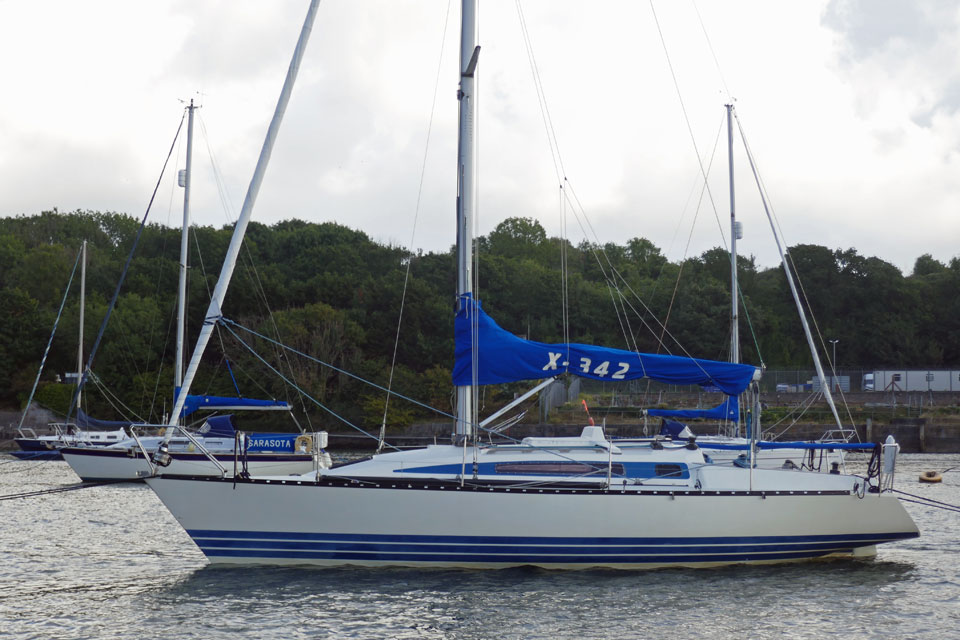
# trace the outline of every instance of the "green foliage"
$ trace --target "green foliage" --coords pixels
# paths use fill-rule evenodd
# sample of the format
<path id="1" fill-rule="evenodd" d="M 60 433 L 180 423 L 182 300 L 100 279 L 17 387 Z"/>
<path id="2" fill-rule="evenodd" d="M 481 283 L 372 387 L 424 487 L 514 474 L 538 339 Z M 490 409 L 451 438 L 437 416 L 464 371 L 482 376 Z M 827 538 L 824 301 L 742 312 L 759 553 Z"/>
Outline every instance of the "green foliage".
<path id="1" fill-rule="evenodd" d="M 361 383 L 344 370 L 447 413 L 452 412 L 453 304 L 457 287 L 453 251 L 414 255 L 402 247 L 378 245 L 363 233 L 338 224 L 288 220 L 269 226 L 252 222 L 223 310 L 228 318 L 313 358 L 302 357 L 246 332 L 219 330 L 193 386 L 194 392 L 285 399 L 308 412 L 313 427 L 343 427 L 335 414 L 370 431 L 380 428 L 386 392 Z M 729 255 L 718 247 L 681 263 L 671 263 L 652 242 L 641 237 L 602 246 L 550 238 L 536 220 L 517 216 L 501 222 L 489 235 L 478 239 L 478 296 L 503 328 L 541 342 L 578 341 L 659 353 L 684 353 L 718 360 L 729 357 Z M 909 277 L 881 259 L 813 245 L 793 246 L 789 254 L 822 336 L 841 340 L 842 367 L 905 366 L 958 367 L 960 358 L 960 257 L 945 263 L 920 255 Z M 90 351 L 140 222 L 125 215 L 94 212 L 51 212 L 0 220 L 0 401 L 11 406 L 28 394 L 82 239 L 89 241 L 84 354 Z M 143 419 L 160 420 L 172 401 L 172 391 L 179 231 L 148 224 L 92 368 L 116 399 L 88 387 L 85 403 L 94 416 L 114 418 L 121 403 Z M 752 258 L 738 257 L 743 360 L 773 367 L 807 368 L 811 363 L 782 268 L 758 269 Z M 194 228 L 189 271 L 187 337 L 189 350 L 199 329 L 233 229 Z M 76 369 L 79 306 L 75 281 L 50 353 L 40 392 L 44 403 L 56 408 L 69 402 L 70 386 L 52 384 L 55 375 Z M 390 402 L 386 421 L 391 429 L 422 419 L 443 421 L 443 417 L 395 395 Z M 486 388 L 481 403 L 492 410 L 519 389 Z M 276 372 L 294 382 L 323 406 L 301 398 Z M 561 264 L 566 268 L 566 296 L 562 290 Z"/>
<path id="2" fill-rule="evenodd" d="M 61 383 L 51 382 L 39 385 L 36 393 L 34 399 L 36 403 L 53 411 L 60 414 L 66 414 L 71 402 L 76 389 L 76 385 Z M 26 399 L 24 396 L 23 400 L 25 403 Z"/>

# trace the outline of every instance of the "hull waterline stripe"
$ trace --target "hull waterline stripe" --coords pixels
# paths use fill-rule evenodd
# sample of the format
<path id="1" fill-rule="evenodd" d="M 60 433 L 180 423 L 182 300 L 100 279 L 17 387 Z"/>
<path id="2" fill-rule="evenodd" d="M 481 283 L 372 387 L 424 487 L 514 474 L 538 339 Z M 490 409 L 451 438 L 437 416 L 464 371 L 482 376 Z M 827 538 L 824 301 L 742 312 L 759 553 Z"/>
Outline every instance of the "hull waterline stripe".
<path id="1" fill-rule="evenodd" d="M 789 552 L 688 555 L 684 554 L 630 555 L 611 556 L 571 555 L 542 555 L 538 556 L 493 554 L 488 555 L 468 554 L 414 554 L 374 553 L 302 552 L 266 551 L 254 553 L 242 550 L 203 550 L 208 558 L 266 559 L 317 560 L 344 561 L 440 563 L 458 563 L 528 565 L 559 564 L 576 565 L 615 565 L 681 563 L 689 564 L 702 563 L 725 563 L 803 559 L 809 559 L 841 553 L 850 554 L 855 547 L 839 547 L 825 550 Z"/>
<path id="2" fill-rule="evenodd" d="M 500 546 L 478 547 L 474 545 L 433 545 L 334 543 L 330 544 L 316 543 L 274 542 L 266 544 L 248 541 L 205 540 L 195 541 L 203 551 L 230 550 L 310 552 L 319 551 L 338 553 L 356 552 L 362 553 L 423 554 L 468 552 L 473 554 L 514 556 L 518 555 L 577 554 L 608 555 L 659 555 L 668 553 L 672 555 L 791 552 L 798 551 L 818 551 L 874 545 L 892 541 L 884 536 L 873 540 L 862 542 L 849 542 L 813 543 L 790 545 L 748 545 L 684 546 L 680 545 L 662 546 L 609 547 L 597 546 L 565 546 L 522 547 Z"/>
<path id="3" fill-rule="evenodd" d="M 186 532 L 195 540 L 242 540 L 313 541 L 324 542 L 335 541 L 369 543 L 379 542 L 384 543 L 497 545 L 559 545 L 563 546 L 576 545 L 606 546 L 613 545 L 629 546 L 644 545 L 672 546 L 685 545 L 719 545 L 823 543 L 832 542 L 840 544 L 872 544 L 876 541 L 890 541 L 918 537 L 918 532 L 898 532 L 789 536 L 672 537 L 557 537 L 422 535 L 359 534 L 331 533 L 234 531 L 191 529 Z"/>

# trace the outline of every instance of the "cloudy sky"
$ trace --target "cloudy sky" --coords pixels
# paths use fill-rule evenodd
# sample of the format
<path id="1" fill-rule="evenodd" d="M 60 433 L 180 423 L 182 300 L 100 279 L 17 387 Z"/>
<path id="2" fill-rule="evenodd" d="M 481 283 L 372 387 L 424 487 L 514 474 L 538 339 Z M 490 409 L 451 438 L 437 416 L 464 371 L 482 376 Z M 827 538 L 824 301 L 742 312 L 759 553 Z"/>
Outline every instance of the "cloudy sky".
<path id="1" fill-rule="evenodd" d="M 554 236 L 570 211 L 559 204 L 557 175 L 522 35 L 521 8 L 566 176 L 589 220 L 591 240 L 622 242 L 636 236 L 649 238 L 673 260 L 724 244 L 729 215 L 723 104 L 733 99 L 788 244 L 813 243 L 879 256 L 909 273 L 916 258 L 925 252 L 944 262 L 960 254 L 960 59 L 960 5 L 943 0 L 689 0 L 641 2 L 634 0 L 484 0 L 481 7 L 480 110 L 480 234 L 508 216 L 533 216 Z M 202 103 L 196 132 L 192 211 L 200 224 L 223 225 L 238 213 L 308 4 L 306 0 L 45 0 L 0 0 L 0 50 L 5 98 L 0 103 L 0 216 L 87 209 L 142 214 L 181 116 L 184 99 Z M 332 220 L 365 231 L 377 241 L 444 251 L 454 240 L 458 5 L 444 0 L 324 0 L 253 219 L 269 224 L 283 219 Z M 740 142 L 736 154 L 737 211 L 747 231 L 739 249 L 768 267 L 777 263 L 776 250 Z M 159 193 L 151 220 L 177 226 L 182 195 L 167 181 Z M 710 193 L 701 198 L 699 153 L 710 172 Z M 575 243 L 584 238 L 579 221 L 567 217 L 568 236 Z"/>

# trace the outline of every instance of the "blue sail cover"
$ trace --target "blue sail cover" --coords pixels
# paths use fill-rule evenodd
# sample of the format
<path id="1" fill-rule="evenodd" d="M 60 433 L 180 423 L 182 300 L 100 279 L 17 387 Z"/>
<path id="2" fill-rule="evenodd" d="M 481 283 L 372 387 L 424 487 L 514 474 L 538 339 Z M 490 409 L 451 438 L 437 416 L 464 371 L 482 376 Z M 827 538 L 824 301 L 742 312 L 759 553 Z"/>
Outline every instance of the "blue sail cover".
<path id="1" fill-rule="evenodd" d="M 650 409 L 646 411 L 649 416 L 664 417 L 672 417 L 686 419 L 706 419 L 738 421 L 739 416 L 738 405 L 738 398 L 735 396 L 728 396 L 723 402 L 715 407 L 707 409 Z"/>
<path id="2" fill-rule="evenodd" d="M 665 436 L 677 439 L 684 437 L 683 433 L 686 429 L 688 434 L 690 433 L 688 426 L 683 423 L 673 420 L 663 419 L 659 433 L 661 436 Z"/>
<path id="3" fill-rule="evenodd" d="M 97 430 L 117 429 L 130 426 L 132 422 L 128 420 L 120 421 L 105 420 L 94 418 L 85 413 L 82 409 L 78 408 L 75 422 L 78 428 Z"/>
<path id="4" fill-rule="evenodd" d="M 290 405 L 284 401 L 266 400 L 247 398 L 212 396 L 206 395 L 188 395 L 180 416 L 185 417 L 199 410 L 270 410 L 274 409 L 283 410 L 290 410 Z"/>
<path id="5" fill-rule="evenodd" d="M 203 426 L 197 432 L 206 437 L 217 437 L 230 438 L 234 437 L 235 432 L 235 428 L 232 421 L 232 415 L 221 415 L 208 418 Z"/>
<path id="6" fill-rule="evenodd" d="M 755 374 L 755 366 L 727 363 L 680 356 L 644 354 L 623 350 L 574 343 L 546 344 L 522 339 L 501 328 L 483 311 L 479 302 L 467 294 L 462 296 L 455 322 L 455 360 L 452 379 L 456 386 L 473 385 L 473 369 L 472 326 L 475 322 L 478 358 L 476 384 L 483 385 L 547 378 L 566 372 L 582 377 L 600 380 L 632 380 L 644 377 L 671 384 L 713 385 L 728 395 L 737 395 L 746 389 Z"/>

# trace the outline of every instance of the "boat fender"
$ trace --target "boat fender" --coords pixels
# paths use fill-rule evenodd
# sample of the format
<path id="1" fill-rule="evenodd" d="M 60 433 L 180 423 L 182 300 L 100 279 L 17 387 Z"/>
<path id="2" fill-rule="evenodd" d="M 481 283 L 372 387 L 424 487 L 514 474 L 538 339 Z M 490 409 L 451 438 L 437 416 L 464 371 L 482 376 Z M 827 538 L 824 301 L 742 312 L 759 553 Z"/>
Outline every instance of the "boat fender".
<path id="1" fill-rule="evenodd" d="M 900 447 L 896 442 L 892 435 L 888 435 L 882 447 L 882 455 L 883 471 L 884 475 L 889 476 L 895 472 L 896 460 Z"/>
<path id="2" fill-rule="evenodd" d="M 310 435 L 303 434 L 297 437 L 295 441 L 294 448 L 295 452 L 305 452 L 312 451 L 313 447 L 313 441 Z"/>
<path id="3" fill-rule="evenodd" d="M 328 469 L 332 467 L 332 459 L 329 453 L 323 450 L 320 457 L 320 467 L 324 469 Z"/>

